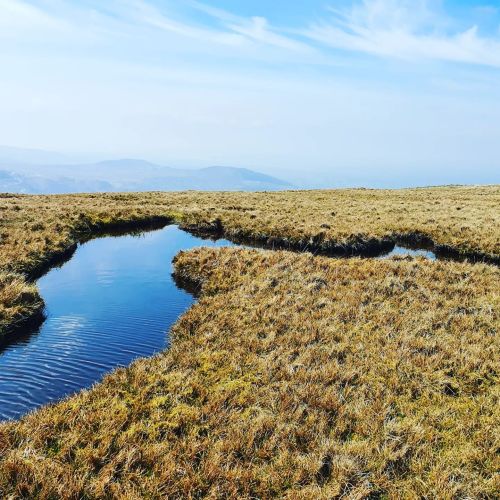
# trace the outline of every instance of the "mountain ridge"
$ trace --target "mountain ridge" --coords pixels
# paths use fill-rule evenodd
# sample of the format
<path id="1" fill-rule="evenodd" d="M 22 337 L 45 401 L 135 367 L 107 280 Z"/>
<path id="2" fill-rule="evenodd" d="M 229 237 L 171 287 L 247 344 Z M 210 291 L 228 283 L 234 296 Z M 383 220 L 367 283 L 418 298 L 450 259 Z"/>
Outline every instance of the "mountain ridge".
<path id="1" fill-rule="evenodd" d="M 185 169 L 155 164 L 146 160 L 130 158 L 100 161 L 92 163 L 45 164 L 17 163 L 13 161 L 5 161 L 0 158 L 0 192 L 32 194 L 63 194 L 77 192 L 91 192 L 172 191 L 197 190 L 204 191 L 277 191 L 294 188 L 292 184 L 284 180 L 246 168 L 216 165 L 195 169 Z"/>

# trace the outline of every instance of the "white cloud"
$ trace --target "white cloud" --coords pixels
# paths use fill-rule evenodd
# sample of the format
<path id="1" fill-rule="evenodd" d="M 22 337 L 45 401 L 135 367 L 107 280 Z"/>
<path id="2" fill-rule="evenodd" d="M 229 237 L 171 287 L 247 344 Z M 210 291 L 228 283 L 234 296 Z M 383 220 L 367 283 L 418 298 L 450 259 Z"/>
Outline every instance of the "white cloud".
<path id="1" fill-rule="evenodd" d="M 234 46 L 242 45 L 243 37 L 230 32 L 206 28 L 197 26 L 192 23 L 182 22 L 174 19 L 173 16 L 168 16 L 156 7 L 144 1 L 139 0 L 126 3 L 129 7 L 125 11 L 128 15 L 129 21 L 137 25 L 144 25 L 149 26 L 184 37 L 198 40 L 203 43 L 213 43 Z M 122 9 L 121 14 L 124 13 Z"/>
<path id="2" fill-rule="evenodd" d="M 382 0 L 359 2 L 351 9 L 330 11 L 328 19 L 298 33 L 259 17 L 245 17 L 187 0 L 183 2 L 164 0 L 153 5 L 141 0 L 88 0 L 79 3 L 66 0 L 0 0 L 0 138 L 13 146 L 69 151 L 99 151 L 113 155 L 152 157 L 156 159 L 195 159 L 198 165 L 221 164 L 307 168 L 307 174 L 323 169 L 368 166 L 374 170 L 401 165 L 415 166 L 498 165 L 500 125 L 500 89 L 498 72 L 466 65 L 451 68 L 446 65 L 380 65 L 355 56 L 354 51 L 390 58 L 454 60 L 498 65 L 498 40 L 483 37 L 476 29 L 453 31 L 453 24 L 427 1 L 411 2 Z"/>
<path id="3" fill-rule="evenodd" d="M 151 26 L 180 36 L 198 41 L 206 50 L 207 46 L 215 45 L 219 49 L 224 46 L 233 49 L 233 55 L 238 55 L 258 59 L 281 58 L 290 60 L 293 56 L 316 55 L 319 61 L 319 53 L 311 46 L 284 35 L 271 26 L 266 18 L 257 16 L 246 18 L 232 14 L 221 9 L 216 9 L 197 2 L 187 2 L 191 7 L 206 14 L 219 23 L 217 27 L 200 26 L 192 22 L 176 20 L 175 14 L 167 15 L 161 10 L 142 0 L 135 0 L 128 4 L 133 6 L 133 21 Z M 270 47 L 274 52 L 266 52 Z M 307 62 L 313 62 L 309 58 Z"/>
<path id="4" fill-rule="evenodd" d="M 41 9 L 20 0 L 0 0 L 0 38 L 13 37 L 19 34 L 19 30 L 26 32 L 33 30 L 42 30 L 47 32 L 53 30 L 59 31 L 66 28 L 65 23 L 48 14 Z"/>
<path id="5" fill-rule="evenodd" d="M 86 50 L 91 57 L 104 58 L 105 52 L 98 53 L 100 47 L 114 47 L 117 52 L 120 46 L 132 45 L 130 55 L 144 52 L 176 57 L 193 56 L 198 57 L 209 56 L 211 64 L 220 59 L 229 59 L 243 63 L 254 63 L 258 62 L 324 64 L 327 60 L 317 49 L 292 37 L 279 32 L 262 17 L 241 17 L 219 9 L 214 9 L 203 4 L 188 1 L 181 7 L 174 2 L 165 2 L 159 7 L 145 0 L 112 0 L 104 4 L 90 0 L 83 5 L 62 0 L 39 0 L 37 8 L 25 0 L 0 0 L 0 39 L 13 42 L 4 48 L 6 53 L 15 51 L 17 46 L 30 47 L 34 54 L 50 45 L 52 53 L 69 51 L 71 47 Z M 204 13 L 215 22 L 209 23 L 195 22 L 190 14 L 196 11 Z"/>
<path id="6" fill-rule="evenodd" d="M 500 67 L 500 37 L 485 37 L 480 35 L 477 26 L 473 25 L 462 31 L 450 32 L 451 21 L 432 7 L 437 3 L 427 0 L 364 0 L 347 9 L 331 9 L 332 16 L 330 20 L 314 24 L 301 33 L 314 41 L 333 48 L 365 53 L 380 56 L 411 60 L 440 60 Z"/>
<path id="7" fill-rule="evenodd" d="M 277 29 L 263 17 L 244 17 L 194 1 L 186 1 L 187 7 L 202 12 L 217 22 L 212 26 L 197 23 L 179 13 L 173 2 L 166 2 L 159 8 L 144 0 L 111 1 L 104 6 L 98 3 L 91 9 L 62 1 L 40 2 L 39 8 L 23 0 L 0 0 L 0 37 L 28 41 L 38 38 L 41 43 L 56 39 L 65 47 L 70 43 L 81 45 L 87 42 L 96 43 L 96 37 L 106 38 L 120 36 L 136 38 L 140 45 L 148 45 L 147 37 L 152 35 L 162 52 L 179 54 L 198 52 L 244 60 L 286 62 L 328 65 L 338 60 L 338 56 L 327 49 L 338 49 L 384 57 L 408 60 L 438 60 L 500 67 L 500 36 L 482 36 L 475 25 L 453 32 L 453 21 L 435 7 L 440 3 L 432 0 L 358 0 L 347 8 L 330 8 L 328 18 L 300 30 Z"/>
<path id="8" fill-rule="evenodd" d="M 214 8 L 199 2 L 189 2 L 192 7 L 206 14 L 222 23 L 226 28 L 251 40 L 262 44 L 274 46 L 293 51 L 312 54 L 315 50 L 311 46 L 284 35 L 271 26 L 266 18 L 259 16 L 254 16 L 247 18 L 235 15 L 222 9 Z"/>

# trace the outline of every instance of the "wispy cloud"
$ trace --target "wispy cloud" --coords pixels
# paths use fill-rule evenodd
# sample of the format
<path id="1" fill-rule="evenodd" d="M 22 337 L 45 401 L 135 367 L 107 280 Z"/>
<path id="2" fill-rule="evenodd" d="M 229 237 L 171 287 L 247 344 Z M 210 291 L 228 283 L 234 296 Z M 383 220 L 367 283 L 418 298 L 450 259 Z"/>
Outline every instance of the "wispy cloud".
<path id="1" fill-rule="evenodd" d="M 440 60 L 500 67 L 500 36 L 492 37 L 481 36 L 477 25 L 470 26 L 466 29 L 453 31 L 453 20 L 436 9 L 436 3 L 428 0 L 364 0 L 344 9 L 330 9 L 331 18 L 313 24 L 307 29 L 303 30 L 302 34 L 310 39 L 332 48 L 380 56 L 410 60 Z"/>
<path id="2" fill-rule="evenodd" d="M 132 21 L 142 23 L 184 37 L 196 40 L 202 45 L 213 44 L 243 50 L 241 55 L 247 56 L 252 54 L 259 59 L 266 55 L 265 49 L 274 49 L 273 56 L 278 58 L 280 53 L 287 59 L 292 55 L 319 55 L 317 49 L 310 45 L 279 32 L 276 28 L 271 25 L 265 17 L 257 16 L 245 17 L 237 15 L 222 9 L 214 8 L 199 2 L 186 2 L 187 6 L 196 11 L 202 12 L 217 22 L 215 26 L 201 25 L 192 21 L 176 17 L 175 13 L 167 14 L 157 7 L 143 0 L 128 1 L 128 8 L 133 12 Z M 244 50 L 251 49 L 263 49 L 261 53 L 256 50 L 249 52 Z"/>
<path id="3" fill-rule="evenodd" d="M 18 34 L 18 30 L 28 31 L 31 30 L 59 30 L 64 28 L 66 24 L 59 19 L 49 14 L 41 8 L 20 0 L 0 0 L 0 38 L 12 37 Z"/>
<path id="4" fill-rule="evenodd" d="M 215 8 L 199 2 L 194 1 L 189 4 L 197 10 L 202 12 L 217 20 L 227 29 L 257 43 L 278 47 L 283 49 L 305 53 L 312 53 L 317 51 L 311 46 L 286 35 L 275 27 L 271 26 L 267 19 L 261 16 L 252 16 L 248 18 L 240 16 L 219 8 Z"/>
<path id="5" fill-rule="evenodd" d="M 39 1 L 37 6 L 24 0 L 0 0 L 0 37 L 15 37 L 24 32 L 31 39 L 39 29 L 56 35 L 63 30 L 73 29 L 75 39 L 79 36 L 84 40 L 94 33 L 109 35 L 112 30 L 134 36 L 143 30 L 153 29 L 169 37 L 165 42 L 164 50 L 180 53 L 198 49 L 203 52 L 212 49 L 213 54 L 238 56 L 246 58 L 304 62 L 330 65 L 338 59 L 338 50 L 349 53 L 362 53 L 374 56 L 407 60 L 437 60 L 500 67 L 500 30 L 495 34 L 483 35 L 475 23 L 458 29 L 455 20 L 438 7 L 440 3 L 432 0 L 357 0 L 344 8 L 332 7 L 325 9 L 321 20 L 308 24 L 304 19 L 304 28 L 292 29 L 285 26 L 275 27 L 264 16 L 243 16 L 193 0 L 185 2 L 181 10 L 175 2 L 164 2 L 160 6 L 144 0 L 109 1 L 105 4 L 88 2 L 86 8 L 80 4 L 61 1 Z M 214 23 L 196 21 L 189 13 L 201 12 Z M 492 7 L 483 6 L 480 11 L 494 12 Z M 173 36 L 182 39 L 177 43 L 172 43 Z"/>
<path id="6" fill-rule="evenodd" d="M 140 0 L 126 2 L 126 9 L 123 5 L 118 12 L 122 17 L 125 13 L 127 20 L 137 26 L 143 25 L 151 27 L 186 38 L 197 40 L 203 43 L 213 43 L 222 45 L 235 46 L 241 45 L 243 41 L 243 37 L 226 30 L 219 30 L 197 25 L 196 23 L 176 20 L 173 15 L 169 15 L 150 3 Z"/>
<path id="7" fill-rule="evenodd" d="M 414 165 L 468 164 L 499 165 L 500 35 L 494 25 L 500 14 L 493 9 L 445 10 L 447 3 L 435 0 L 330 0 L 337 7 L 325 8 L 324 0 L 288 3 L 292 18 L 276 6 L 282 2 L 226 2 L 228 11 L 213 6 L 211 0 L 0 0 L 0 136 L 5 144 L 59 150 L 93 150 L 136 156 L 195 159 L 201 163 L 297 166 L 381 166 L 408 164 L 410 156 Z M 392 63 L 379 65 L 380 57 Z M 460 64 L 439 64 L 449 60 Z"/>
<path id="8" fill-rule="evenodd" d="M 104 44 L 125 37 L 136 42 L 136 49 L 142 47 L 150 51 L 161 51 L 165 54 L 209 54 L 214 57 L 238 59 L 242 61 L 295 62 L 319 63 L 327 61 L 317 48 L 277 29 L 261 16 L 241 16 L 194 1 L 187 1 L 181 7 L 175 2 L 168 1 L 158 4 L 145 0 L 113 0 L 103 3 L 90 0 L 84 4 L 59 0 L 39 0 L 33 4 L 26 0 L 0 0 L 0 39 L 22 40 L 23 44 L 31 43 L 44 45 L 49 41 L 59 42 L 65 50 L 70 45 L 84 46 L 87 41 L 96 46 L 99 37 Z M 204 22 L 195 19 L 196 12 L 205 14 Z"/>

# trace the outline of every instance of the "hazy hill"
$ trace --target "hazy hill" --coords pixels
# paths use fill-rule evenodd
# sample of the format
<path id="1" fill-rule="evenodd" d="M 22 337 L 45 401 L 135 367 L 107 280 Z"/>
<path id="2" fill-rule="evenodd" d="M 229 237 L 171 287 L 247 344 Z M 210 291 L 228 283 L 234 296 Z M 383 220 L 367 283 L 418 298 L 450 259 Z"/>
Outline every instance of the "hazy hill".
<path id="1" fill-rule="evenodd" d="M 273 191 L 288 189 L 293 187 L 290 183 L 268 175 L 242 168 L 216 166 L 199 169 L 179 169 L 157 165 L 143 160 L 128 159 L 79 164 L 30 164 L 24 155 L 24 162 L 6 158 L 0 148 L 0 192 L 51 194 L 79 192 L 126 191 L 142 191 L 149 190 L 176 191 L 180 190 Z M 23 156 L 18 154 L 18 158 Z"/>
<path id="2" fill-rule="evenodd" d="M 95 192 L 114 191 L 113 187 L 110 183 L 100 180 L 79 180 L 66 177 L 50 178 L 39 176 L 30 176 L 10 171 L 0 170 L 0 192 L 31 194 L 63 194 L 75 192 Z"/>

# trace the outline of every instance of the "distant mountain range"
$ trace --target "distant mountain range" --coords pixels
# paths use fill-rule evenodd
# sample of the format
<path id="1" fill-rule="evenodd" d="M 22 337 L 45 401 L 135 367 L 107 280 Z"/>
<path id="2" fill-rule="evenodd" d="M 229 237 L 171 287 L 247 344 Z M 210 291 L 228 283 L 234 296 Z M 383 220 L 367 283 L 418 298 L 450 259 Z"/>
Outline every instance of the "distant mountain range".
<path id="1" fill-rule="evenodd" d="M 58 162 L 64 158 L 56 153 L 39 152 L 35 150 L 19 150 L 12 148 L 0 148 L 0 192 L 35 194 L 58 194 L 76 192 L 99 192 L 110 191 L 114 192 L 147 191 L 155 190 L 164 191 L 196 190 L 211 191 L 219 190 L 230 191 L 276 191 L 294 188 L 290 183 L 274 177 L 243 168 L 216 166 L 199 169 L 181 169 L 162 166 L 141 160 L 127 159 L 78 164 L 66 164 Z M 36 164 L 37 158 L 51 160 L 55 163 Z"/>
<path id="2" fill-rule="evenodd" d="M 77 192 L 90 192 L 113 191 L 113 185 L 104 181 L 94 180 L 90 180 L 86 181 L 73 179 L 66 177 L 49 178 L 37 175 L 31 176 L 17 173 L 12 171 L 0 170 L 0 192 L 9 193 L 34 194 L 59 194 Z"/>

